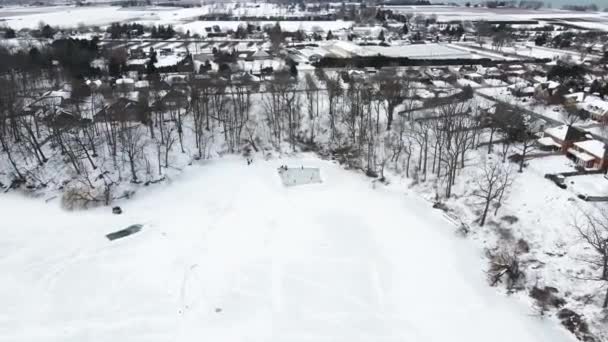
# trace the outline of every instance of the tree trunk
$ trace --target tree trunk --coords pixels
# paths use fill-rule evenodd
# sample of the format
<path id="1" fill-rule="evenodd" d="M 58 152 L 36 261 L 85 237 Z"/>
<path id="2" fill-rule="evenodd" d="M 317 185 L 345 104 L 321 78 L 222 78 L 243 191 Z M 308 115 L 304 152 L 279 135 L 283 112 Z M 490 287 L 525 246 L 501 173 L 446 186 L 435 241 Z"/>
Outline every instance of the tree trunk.
<path id="1" fill-rule="evenodd" d="M 480 225 L 480 226 L 484 226 L 486 220 L 487 214 L 489 209 L 490 201 L 489 199 L 486 199 L 486 202 L 484 210 L 481 218 Z"/>
<path id="2" fill-rule="evenodd" d="M 395 106 L 391 104 L 389 104 L 387 110 L 387 131 L 390 131 L 391 129 L 392 124 L 393 120 L 393 115 Z"/>

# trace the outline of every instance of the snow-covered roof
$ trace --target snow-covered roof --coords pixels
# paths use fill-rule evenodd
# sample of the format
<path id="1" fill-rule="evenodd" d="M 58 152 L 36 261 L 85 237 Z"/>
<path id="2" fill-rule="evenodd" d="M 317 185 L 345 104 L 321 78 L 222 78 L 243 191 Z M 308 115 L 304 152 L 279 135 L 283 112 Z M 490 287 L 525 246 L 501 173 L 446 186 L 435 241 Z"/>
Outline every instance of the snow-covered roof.
<path id="1" fill-rule="evenodd" d="M 120 78 L 122 79 L 117 79 L 116 82 L 117 85 L 126 84 L 134 84 L 135 81 L 133 79 L 129 78 Z"/>
<path id="2" fill-rule="evenodd" d="M 535 88 L 531 86 L 527 87 L 526 87 L 522 89 L 520 89 L 521 92 L 526 93 L 533 93 L 535 92 Z"/>
<path id="3" fill-rule="evenodd" d="M 90 66 L 96 68 L 102 68 L 106 65 L 106 61 L 103 59 L 95 59 L 91 61 Z"/>
<path id="4" fill-rule="evenodd" d="M 526 74 L 526 71 L 524 70 L 512 70 L 508 73 L 516 75 L 522 75 Z"/>
<path id="5" fill-rule="evenodd" d="M 511 85 L 506 88 L 510 89 L 523 89 L 529 86 L 529 84 L 528 83 L 524 81 L 525 82 L 518 82 Z"/>
<path id="6" fill-rule="evenodd" d="M 568 126 L 566 125 L 562 125 L 555 127 L 549 128 L 545 130 L 545 134 L 549 135 L 561 141 L 564 141 L 566 137 L 568 130 Z"/>
<path id="7" fill-rule="evenodd" d="M 573 100 L 576 102 L 582 102 L 584 98 L 585 95 L 584 92 L 579 92 L 575 93 L 564 95 L 564 98 Z"/>
<path id="8" fill-rule="evenodd" d="M 449 86 L 449 84 L 447 82 L 439 80 L 434 80 L 430 82 L 437 88 L 448 88 Z"/>
<path id="9" fill-rule="evenodd" d="M 595 159 L 595 157 L 587 153 L 578 151 L 573 148 L 569 148 L 567 151 L 571 154 L 575 156 L 576 158 L 585 162 L 587 162 L 591 161 Z"/>
<path id="10" fill-rule="evenodd" d="M 145 88 L 149 87 L 149 82 L 146 80 L 143 80 L 135 82 L 135 87 L 138 88 Z"/>
<path id="11" fill-rule="evenodd" d="M 590 112 L 601 115 L 608 113 L 608 101 L 603 100 L 600 98 L 596 96 L 589 96 L 583 100 L 583 105 L 584 109 Z"/>
<path id="12" fill-rule="evenodd" d="M 67 91 L 61 90 L 53 90 L 44 95 L 44 96 L 51 97 L 59 97 L 65 99 L 71 98 L 71 93 Z"/>
<path id="13" fill-rule="evenodd" d="M 428 99 L 433 98 L 435 97 L 434 93 L 433 93 L 426 89 L 416 89 L 416 95 L 423 99 Z"/>
<path id="14" fill-rule="evenodd" d="M 262 49 L 259 49 L 251 55 L 253 56 L 251 57 L 256 58 L 263 58 L 265 59 L 270 57 L 270 56 L 267 52 Z"/>
<path id="15" fill-rule="evenodd" d="M 130 59 L 126 61 L 127 65 L 144 65 L 146 64 L 148 60 L 144 58 L 145 59 Z"/>
<path id="16" fill-rule="evenodd" d="M 183 58 L 181 57 L 177 54 L 168 54 L 170 55 L 163 56 L 159 56 L 157 61 L 154 65 L 157 67 L 159 67 L 172 66 L 178 64 Z"/>
<path id="17" fill-rule="evenodd" d="M 489 78 L 484 80 L 484 83 L 490 86 L 503 86 L 507 84 L 503 81 L 499 79 L 493 78 Z"/>
<path id="18" fill-rule="evenodd" d="M 596 140 L 585 140 L 587 141 L 583 141 L 574 143 L 574 146 L 598 158 L 602 158 L 604 154 L 604 151 L 605 145 L 603 142 Z"/>
<path id="19" fill-rule="evenodd" d="M 87 80 L 85 83 L 90 86 L 93 85 L 97 87 L 101 86 L 102 85 L 102 81 L 101 80 L 97 80 L 91 81 L 92 80 Z"/>
<path id="20" fill-rule="evenodd" d="M 561 147 L 561 145 L 557 143 L 554 139 L 548 136 L 538 139 L 537 141 L 540 145 L 549 147 L 550 146 Z"/>

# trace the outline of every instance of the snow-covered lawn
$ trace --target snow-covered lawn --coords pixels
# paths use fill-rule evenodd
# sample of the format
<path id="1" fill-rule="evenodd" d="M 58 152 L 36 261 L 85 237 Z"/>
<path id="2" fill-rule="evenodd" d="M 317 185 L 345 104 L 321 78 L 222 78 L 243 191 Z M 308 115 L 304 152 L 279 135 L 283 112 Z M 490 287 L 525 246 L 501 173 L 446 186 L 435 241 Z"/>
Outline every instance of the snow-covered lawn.
<path id="1" fill-rule="evenodd" d="M 310 155 L 299 159 L 257 160 L 249 167 L 241 158 L 231 157 L 192 166 L 171 183 L 143 190 L 132 200 L 120 203 L 125 212 L 119 216 L 110 214 L 108 208 L 71 213 L 60 210 L 56 200 L 48 203 L 11 194 L 0 196 L 4 224 L 0 244 L 0 336 L 7 341 L 321 341 L 456 341 L 555 342 L 575 340 L 552 320 L 535 318 L 523 302 L 500 295 L 485 283 L 481 251 L 473 242 L 456 238 L 453 227 L 425 201 L 412 192 L 404 194 L 402 186 L 372 187 L 368 179 Z M 275 170 L 282 164 L 320 167 L 323 184 L 284 188 Z M 145 224 L 142 232 L 110 243 L 103 235 L 136 223 Z"/>
<path id="2" fill-rule="evenodd" d="M 588 175 L 572 177 L 567 178 L 566 181 L 567 185 L 572 188 L 575 193 L 580 194 L 591 196 L 608 196 L 608 181 L 603 174 L 597 174 L 595 175 Z"/>
<path id="3" fill-rule="evenodd" d="M 537 158 L 527 161 L 528 165 L 528 169 L 541 176 L 551 173 L 556 173 L 571 172 L 576 170 L 574 162 L 566 157 L 565 155 L 559 154 L 561 155 L 549 156 Z"/>

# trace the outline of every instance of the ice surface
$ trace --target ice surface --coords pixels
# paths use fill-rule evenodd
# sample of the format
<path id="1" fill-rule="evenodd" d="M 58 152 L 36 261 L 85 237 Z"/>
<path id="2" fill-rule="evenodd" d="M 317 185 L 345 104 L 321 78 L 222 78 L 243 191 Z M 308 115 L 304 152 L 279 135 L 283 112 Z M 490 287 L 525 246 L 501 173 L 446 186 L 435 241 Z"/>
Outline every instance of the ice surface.
<path id="1" fill-rule="evenodd" d="M 277 170 L 282 181 L 285 186 L 304 185 L 304 184 L 321 183 L 320 171 L 318 168 L 298 167 L 281 167 Z"/>
<path id="2" fill-rule="evenodd" d="M 108 208 L 72 213 L 59 210 L 57 201 L 49 203 L 8 194 L 0 196 L 3 223 L 0 244 L 0 340 L 13 342 L 58 341 L 223 341 L 377 341 L 556 342 L 574 340 L 552 320 L 535 317 L 522 302 L 499 294 L 484 280 L 482 251 L 472 242 L 455 237 L 454 228 L 425 201 L 398 188 L 371 187 L 369 179 L 313 157 L 298 159 L 256 162 L 249 166 L 237 157 L 191 166 L 177 181 L 140 191 L 134 199 L 120 203 L 125 213 L 113 216 Z M 304 165 L 323 169 L 324 183 L 314 186 L 285 188 L 276 174 L 279 165 Z M 136 237 L 109 242 L 104 236 L 109 226 L 123 227 L 137 221 L 147 226 Z"/>

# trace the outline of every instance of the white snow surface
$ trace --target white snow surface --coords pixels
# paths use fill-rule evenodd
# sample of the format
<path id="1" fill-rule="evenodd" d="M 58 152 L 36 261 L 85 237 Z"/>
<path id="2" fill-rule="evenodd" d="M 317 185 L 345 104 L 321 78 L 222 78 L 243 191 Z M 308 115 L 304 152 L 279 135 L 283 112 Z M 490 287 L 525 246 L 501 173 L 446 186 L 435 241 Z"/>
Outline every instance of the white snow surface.
<path id="1" fill-rule="evenodd" d="M 369 179 L 307 154 L 297 158 L 255 161 L 251 166 L 235 156 L 192 166 L 172 182 L 140 191 L 134 199 L 121 203 L 124 215 L 111 215 L 107 207 L 78 213 L 60 210 L 57 201 L 45 202 L 4 193 L 0 198 L 4 225 L 0 242 L 0 337 L 4 341 L 249 341 L 386 341 L 549 342 L 574 341 L 573 337 L 551 319 L 535 318 L 524 303 L 497 293 L 484 279 L 482 251 L 473 242 L 455 237 L 454 228 L 428 202 L 396 185 L 371 187 Z M 284 164 L 320 167 L 324 183 L 285 188 L 275 170 Z M 145 224 L 141 232 L 110 243 L 103 235 L 136 223 Z"/>

